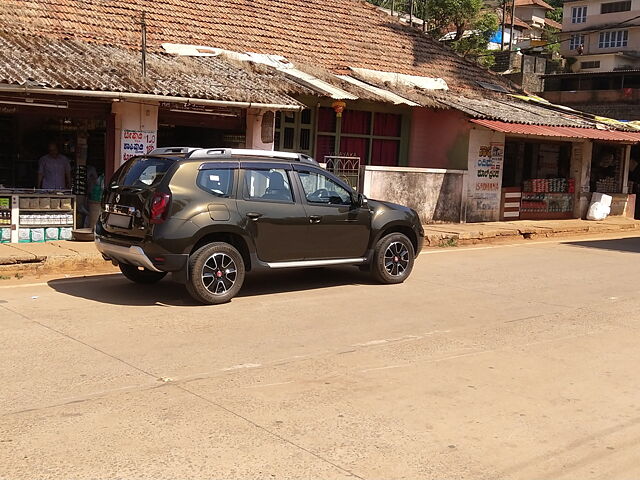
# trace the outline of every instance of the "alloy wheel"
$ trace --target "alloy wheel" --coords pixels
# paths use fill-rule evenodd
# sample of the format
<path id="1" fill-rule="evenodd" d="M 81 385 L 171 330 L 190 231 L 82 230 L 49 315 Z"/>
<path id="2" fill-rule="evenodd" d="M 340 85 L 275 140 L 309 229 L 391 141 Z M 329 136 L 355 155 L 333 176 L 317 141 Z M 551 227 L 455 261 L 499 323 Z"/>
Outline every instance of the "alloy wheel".
<path id="1" fill-rule="evenodd" d="M 384 267 L 389 274 L 396 277 L 402 275 L 409 265 L 409 250 L 405 244 L 401 242 L 392 242 L 385 252 L 384 259 Z"/>
<path id="2" fill-rule="evenodd" d="M 212 293 L 218 295 L 224 294 L 232 288 L 235 283 L 237 275 L 237 268 L 233 259 L 229 256 L 223 253 L 215 253 L 206 261 L 203 267 L 202 278 L 203 283 L 206 289 Z"/>

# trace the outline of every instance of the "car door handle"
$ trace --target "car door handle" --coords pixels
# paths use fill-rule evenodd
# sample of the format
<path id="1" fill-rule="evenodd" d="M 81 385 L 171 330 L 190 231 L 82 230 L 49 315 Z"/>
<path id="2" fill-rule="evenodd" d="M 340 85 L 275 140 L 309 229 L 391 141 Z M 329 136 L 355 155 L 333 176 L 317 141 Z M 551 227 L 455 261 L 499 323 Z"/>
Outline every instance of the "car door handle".
<path id="1" fill-rule="evenodd" d="M 251 219 L 251 220 L 256 221 L 261 217 L 264 215 L 262 213 L 252 212 L 248 212 L 250 213 L 246 213 L 246 216 Z"/>
<path id="2" fill-rule="evenodd" d="M 322 216 L 318 215 L 313 215 L 309 216 L 310 223 L 320 223 Z"/>

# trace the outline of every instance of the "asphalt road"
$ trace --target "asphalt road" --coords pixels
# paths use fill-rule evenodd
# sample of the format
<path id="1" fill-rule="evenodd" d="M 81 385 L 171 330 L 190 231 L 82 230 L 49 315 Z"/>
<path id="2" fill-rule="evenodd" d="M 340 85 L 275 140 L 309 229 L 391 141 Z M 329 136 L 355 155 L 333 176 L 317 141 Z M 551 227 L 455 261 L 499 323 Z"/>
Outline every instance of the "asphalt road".
<path id="1" fill-rule="evenodd" d="M 223 306 L 195 306 L 179 286 L 167 281 L 148 287 L 134 286 L 118 275 L 42 280 L 22 279 L 16 286 L 0 281 L 0 478 L 7 479 L 329 479 L 640 479 L 640 335 L 640 238 L 535 243 L 467 249 L 440 249 L 421 255 L 411 279 L 401 286 L 377 286 L 356 269 L 308 271 L 251 277 L 241 296 Z"/>

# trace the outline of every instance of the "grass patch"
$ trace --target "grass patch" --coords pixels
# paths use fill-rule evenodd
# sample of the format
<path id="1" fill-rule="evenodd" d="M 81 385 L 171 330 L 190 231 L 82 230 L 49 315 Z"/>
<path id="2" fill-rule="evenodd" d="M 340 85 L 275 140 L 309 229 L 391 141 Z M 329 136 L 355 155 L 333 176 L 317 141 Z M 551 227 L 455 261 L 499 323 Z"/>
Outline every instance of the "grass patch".
<path id="1" fill-rule="evenodd" d="M 450 237 L 450 238 L 443 239 L 438 246 L 441 248 L 446 248 L 457 247 L 458 245 L 458 239 L 454 237 Z"/>

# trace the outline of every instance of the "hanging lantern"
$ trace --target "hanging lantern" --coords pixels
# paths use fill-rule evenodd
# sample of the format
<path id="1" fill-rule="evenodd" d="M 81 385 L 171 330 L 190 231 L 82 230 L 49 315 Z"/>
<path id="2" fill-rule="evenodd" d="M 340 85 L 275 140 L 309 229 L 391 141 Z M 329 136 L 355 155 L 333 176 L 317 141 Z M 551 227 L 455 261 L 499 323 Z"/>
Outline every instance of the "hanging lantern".
<path id="1" fill-rule="evenodd" d="M 332 107 L 334 110 L 338 118 L 342 117 L 342 114 L 346 107 L 346 103 L 343 101 L 340 100 L 333 102 Z"/>

